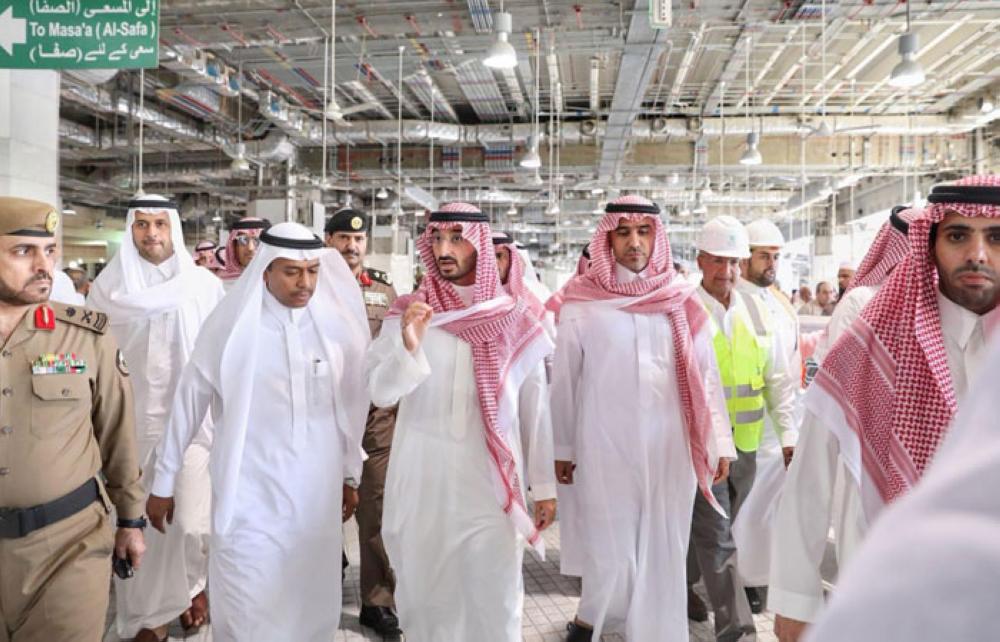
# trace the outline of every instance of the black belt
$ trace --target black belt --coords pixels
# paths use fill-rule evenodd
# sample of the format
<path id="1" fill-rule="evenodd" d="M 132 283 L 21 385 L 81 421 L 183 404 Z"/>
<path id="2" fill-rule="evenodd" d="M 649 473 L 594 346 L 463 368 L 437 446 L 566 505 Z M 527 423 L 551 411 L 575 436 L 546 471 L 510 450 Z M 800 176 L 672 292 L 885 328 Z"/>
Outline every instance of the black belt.
<path id="1" fill-rule="evenodd" d="M 24 537 L 35 531 L 74 515 L 99 499 L 99 488 L 95 478 L 91 478 L 81 486 L 60 498 L 42 505 L 22 509 L 0 508 L 0 539 L 15 539 Z"/>

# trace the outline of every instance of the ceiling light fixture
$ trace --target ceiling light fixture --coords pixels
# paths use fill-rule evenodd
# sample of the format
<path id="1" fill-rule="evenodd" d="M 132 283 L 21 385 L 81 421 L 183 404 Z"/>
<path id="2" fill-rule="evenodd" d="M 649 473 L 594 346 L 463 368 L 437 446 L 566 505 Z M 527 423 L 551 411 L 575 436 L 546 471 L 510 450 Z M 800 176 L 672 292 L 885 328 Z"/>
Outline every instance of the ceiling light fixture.
<path id="1" fill-rule="evenodd" d="M 247 171 L 250 169 L 250 165 L 246 157 L 246 147 L 244 143 L 241 142 L 236 144 L 236 155 L 230 164 L 230 169 L 238 172 Z"/>
<path id="2" fill-rule="evenodd" d="M 540 93 L 540 73 L 534 73 L 534 101 L 532 105 L 533 110 L 532 119 L 532 133 L 529 138 L 528 145 L 528 150 L 520 162 L 520 166 L 527 169 L 533 169 L 538 170 L 542 164 L 542 160 L 539 153 L 539 133 L 540 125 L 539 121 Z M 535 70 L 540 69 L 541 58 L 540 53 L 539 31 L 536 28 L 534 41 L 535 47 Z"/>
<path id="3" fill-rule="evenodd" d="M 235 155 L 230 165 L 230 169 L 235 172 L 242 172 L 247 171 L 251 168 L 246 157 L 246 147 L 243 141 L 242 116 L 242 95 L 238 95 L 237 98 L 237 142 L 235 146 Z M 239 67 L 239 76 L 242 81 L 242 62 Z"/>
<path id="4" fill-rule="evenodd" d="M 520 167 L 527 169 L 536 169 L 540 168 L 542 164 L 542 160 L 539 153 L 537 139 L 533 134 L 529 139 L 528 151 L 524 155 L 520 161 Z"/>
<path id="5" fill-rule="evenodd" d="M 509 36 L 512 30 L 512 17 L 510 13 L 504 12 L 501 3 L 501 11 L 494 15 L 495 30 L 497 34 L 497 39 L 489 48 L 483 62 L 488 67 L 495 69 L 514 69 L 517 65 L 517 52 L 509 42 Z"/>
<path id="6" fill-rule="evenodd" d="M 382 200 L 387 199 L 389 195 L 387 191 L 384 186 L 380 187 L 376 194 L 376 199 Z"/>
<path id="7" fill-rule="evenodd" d="M 746 166 L 759 165 L 763 162 L 762 156 L 758 148 L 759 138 L 759 133 L 752 132 L 747 135 L 747 149 L 739 159 L 739 163 Z"/>
<path id="8" fill-rule="evenodd" d="M 919 49 L 919 43 L 917 35 L 911 31 L 910 2 L 906 2 L 906 32 L 900 35 L 898 43 L 898 51 L 902 60 L 892 69 L 889 80 L 889 85 L 900 88 L 913 88 L 923 83 L 926 78 L 923 68 L 916 60 L 916 55 Z"/>
<path id="9" fill-rule="evenodd" d="M 979 111 L 983 114 L 988 114 L 994 111 L 996 107 L 995 102 L 993 97 L 989 96 L 984 96 L 979 99 L 978 103 Z"/>
<path id="10" fill-rule="evenodd" d="M 545 211 L 545 215 L 555 216 L 561 214 L 561 209 L 557 201 L 553 200 L 548 206 Z"/>
<path id="11" fill-rule="evenodd" d="M 338 126 L 348 127 L 352 126 L 350 122 L 345 120 L 343 112 L 336 100 L 336 0 L 331 0 L 330 56 L 329 64 L 330 69 L 328 101 L 325 108 L 325 117 L 334 121 Z"/>
<path id="12" fill-rule="evenodd" d="M 518 211 L 514 204 L 511 204 L 506 213 L 508 217 L 513 217 L 518 215 Z"/>

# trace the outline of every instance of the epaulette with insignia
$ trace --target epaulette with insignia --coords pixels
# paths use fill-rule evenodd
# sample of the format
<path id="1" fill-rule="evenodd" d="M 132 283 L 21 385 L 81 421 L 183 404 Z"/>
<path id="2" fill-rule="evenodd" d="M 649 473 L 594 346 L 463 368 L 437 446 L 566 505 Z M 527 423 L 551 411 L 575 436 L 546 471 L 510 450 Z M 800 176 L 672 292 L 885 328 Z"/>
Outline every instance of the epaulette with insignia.
<path id="1" fill-rule="evenodd" d="M 107 331 L 108 323 L 108 318 L 106 314 L 89 308 L 78 306 L 61 304 L 52 302 L 50 304 L 55 311 L 57 320 L 66 322 L 81 327 L 86 328 L 98 334 L 103 334 Z"/>
<path id="2" fill-rule="evenodd" d="M 390 278 L 389 274 L 381 271 L 369 268 L 366 271 L 371 279 L 379 282 L 385 285 L 392 285 L 391 276 Z"/>

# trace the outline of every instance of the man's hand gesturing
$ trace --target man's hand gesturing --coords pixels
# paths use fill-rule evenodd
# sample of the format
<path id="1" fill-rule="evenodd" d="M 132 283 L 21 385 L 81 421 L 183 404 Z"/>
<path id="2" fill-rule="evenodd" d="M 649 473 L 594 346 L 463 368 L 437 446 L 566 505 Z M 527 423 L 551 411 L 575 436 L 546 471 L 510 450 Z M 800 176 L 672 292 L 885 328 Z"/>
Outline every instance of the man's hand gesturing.
<path id="1" fill-rule="evenodd" d="M 425 303 L 417 301 L 410 304 L 404 312 L 401 325 L 403 339 L 405 347 L 409 352 L 414 353 L 420 346 L 434 312 L 431 307 Z"/>

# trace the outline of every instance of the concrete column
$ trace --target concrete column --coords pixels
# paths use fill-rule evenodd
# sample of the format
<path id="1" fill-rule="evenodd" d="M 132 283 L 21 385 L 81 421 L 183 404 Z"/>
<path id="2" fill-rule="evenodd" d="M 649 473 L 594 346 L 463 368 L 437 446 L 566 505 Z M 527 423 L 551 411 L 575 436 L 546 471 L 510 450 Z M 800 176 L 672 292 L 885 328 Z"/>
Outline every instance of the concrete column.
<path id="1" fill-rule="evenodd" d="M 0 69 L 0 195 L 15 196 L 39 200 L 59 206 L 58 126 L 59 122 L 60 74 L 53 71 L 32 71 Z"/>

